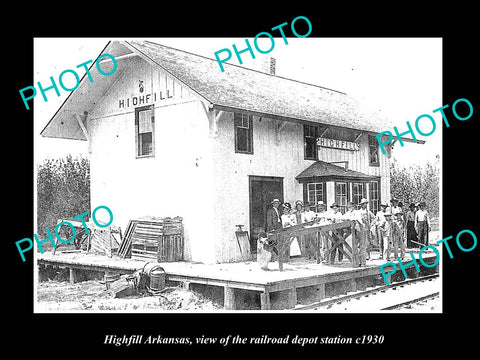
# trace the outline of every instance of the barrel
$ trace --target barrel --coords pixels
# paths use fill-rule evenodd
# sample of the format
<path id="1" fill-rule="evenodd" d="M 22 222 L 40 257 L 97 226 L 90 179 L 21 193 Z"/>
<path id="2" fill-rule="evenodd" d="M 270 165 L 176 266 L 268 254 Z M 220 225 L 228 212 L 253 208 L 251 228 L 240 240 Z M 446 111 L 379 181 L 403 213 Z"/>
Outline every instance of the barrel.
<path id="1" fill-rule="evenodd" d="M 162 290 L 165 286 L 165 282 L 166 276 L 164 269 L 157 263 L 153 262 L 148 262 L 144 267 L 144 272 L 148 277 L 148 286 L 150 290 L 154 292 Z"/>

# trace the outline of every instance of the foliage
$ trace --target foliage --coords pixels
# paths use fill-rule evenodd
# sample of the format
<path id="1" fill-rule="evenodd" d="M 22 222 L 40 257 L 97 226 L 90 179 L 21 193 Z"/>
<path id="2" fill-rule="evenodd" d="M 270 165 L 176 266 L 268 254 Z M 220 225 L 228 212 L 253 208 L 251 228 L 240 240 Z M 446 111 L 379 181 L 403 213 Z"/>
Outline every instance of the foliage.
<path id="1" fill-rule="evenodd" d="M 89 160 L 83 157 L 75 158 L 69 155 L 65 158 L 53 159 L 47 159 L 37 168 L 37 234 L 46 234 L 45 229 L 49 228 L 52 232 L 59 218 L 60 219 L 69 219 L 90 210 L 90 171 Z"/>
<path id="2" fill-rule="evenodd" d="M 406 167 L 402 166 L 393 158 L 390 169 L 391 196 L 396 198 L 403 202 L 406 209 L 410 203 L 414 203 L 424 201 L 426 202 L 429 213 L 434 216 L 438 216 L 439 212 L 439 192 L 440 178 L 438 162 L 427 162 L 424 166 L 414 165 Z"/>

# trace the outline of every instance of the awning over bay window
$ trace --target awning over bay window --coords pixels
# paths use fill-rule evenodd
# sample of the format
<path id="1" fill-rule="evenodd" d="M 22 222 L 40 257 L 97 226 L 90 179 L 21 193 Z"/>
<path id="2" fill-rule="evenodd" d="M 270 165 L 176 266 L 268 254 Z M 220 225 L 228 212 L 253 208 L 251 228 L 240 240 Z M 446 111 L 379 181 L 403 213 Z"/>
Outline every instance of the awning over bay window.
<path id="1" fill-rule="evenodd" d="M 356 171 L 350 170 L 344 167 L 330 163 L 318 160 L 304 170 L 295 178 L 301 183 L 320 181 L 340 180 L 362 181 L 366 181 L 377 180 L 380 176 L 375 176 L 369 175 Z"/>

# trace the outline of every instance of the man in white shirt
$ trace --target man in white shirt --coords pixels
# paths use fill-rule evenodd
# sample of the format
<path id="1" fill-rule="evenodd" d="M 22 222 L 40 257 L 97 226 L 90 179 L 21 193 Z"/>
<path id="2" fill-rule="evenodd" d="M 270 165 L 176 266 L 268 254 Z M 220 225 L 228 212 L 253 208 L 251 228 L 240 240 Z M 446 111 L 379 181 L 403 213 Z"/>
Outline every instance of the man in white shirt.
<path id="1" fill-rule="evenodd" d="M 326 206 L 324 202 L 323 201 L 319 201 L 316 206 L 317 211 L 316 212 L 315 217 L 318 219 L 324 218 L 326 214 Z"/>
<path id="2" fill-rule="evenodd" d="M 343 219 L 348 220 L 359 220 L 358 213 L 357 215 L 357 210 L 355 209 L 355 205 L 353 202 L 349 202 L 347 205 L 347 211 L 343 215 Z"/>
<path id="3" fill-rule="evenodd" d="M 340 211 L 340 208 L 338 204 L 336 203 L 334 203 L 330 206 L 331 210 L 326 213 L 325 216 L 330 219 L 333 223 L 340 222 L 342 221 L 343 215 Z"/>
<path id="4" fill-rule="evenodd" d="M 366 255 L 366 246 L 364 237 L 362 237 L 362 219 L 359 210 L 356 210 L 355 202 L 349 202 L 347 205 L 347 210 L 343 216 L 343 220 L 355 221 L 354 232 L 355 237 L 357 240 L 359 252 L 359 259 L 360 257 L 359 265 L 361 266 L 365 265 Z M 352 237 L 348 235 L 347 240 Z M 350 241 L 349 243 L 351 246 L 352 244 Z"/>
<path id="5" fill-rule="evenodd" d="M 312 206 L 314 208 L 316 207 L 315 204 L 311 204 L 307 202 L 305 205 L 305 209 L 302 215 L 302 223 L 313 221 L 315 219 L 316 215 L 315 211 L 311 210 Z"/>
<path id="6" fill-rule="evenodd" d="M 331 222 L 325 217 L 329 214 L 326 210 L 327 207 L 323 201 L 319 201 L 316 206 L 317 211 L 315 214 L 315 220 L 318 226 L 325 225 Z M 319 234 L 318 240 L 319 240 L 320 261 L 325 263 L 327 260 L 325 257 L 326 250 L 327 252 L 330 247 L 328 239 L 323 234 Z"/>
<path id="7" fill-rule="evenodd" d="M 430 225 L 430 221 L 428 213 L 426 210 L 426 203 L 422 201 L 419 205 L 420 209 L 415 213 L 415 228 L 417 232 L 418 236 L 418 241 L 423 244 L 428 245 L 429 240 L 428 239 L 428 234 Z"/>
<path id="8" fill-rule="evenodd" d="M 384 249 L 384 256 L 388 262 L 390 259 L 390 255 L 393 251 L 394 255 L 394 259 L 397 259 L 398 255 L 397 248 L 395 248 L 393 244 L 394 226 L 392 215 L 391 211 L 386 211 L 384 215 L 385 215 L 386 220 L 379 228 L 382 235 L 382 239 L 384 243 L 383 247 Z"/>
<path id="9" fill-rule="evenodd" d="M 394 198 L 393 197 L 390 201 L 391 205 L 391 209 L 390 210 L 393 215 L 396 215 L 399 211 L 403 211 L 399 208 L 398 203 L 399 203 L 398 199 Z"/>
<path id="10" fill-rule="evenodd" d="M 315 205 L 306 202 L 304 205 L 300 200 L 296 202 L 297 211 L 296 216 L 301 219 L 301 223 L 309 222 L 314 220 L 316 215 L 314 211 L 311 210 L 311 207 Z M 301 236 L 301 243 L 300 247 L 304 255 L 308 259 L 315 258 L 315 234 L 307 234 Z M 300 209 L 300 205 L 304 206 Z"/>
<path id="11" fill-rule="evenodd" d="M 326 214 L 326 217 L 332 221 L 333 223 L 342 222 L 343 220 L 343 216 L 337 203 L 333 203 L 330 207 L 331 211 Z M 330 263 L 333 264 L 335 260 L 335 256 L 337 252 L 338 254 L 338 260 L 340 263 L 343 259 L 343 253 L 338 249 L 342 248 L 343 250 L 343 244 L 341 244 L 330 253 Z M 330 247 L 334 244 L 330 244 L 329 248 L 332 248 Z"/>
<path id="12" fill-rule="evenodd" d="M 368 208 L 368 199 L 362 198 L 360 202 L 360 208 L 358 211 L 358 215 L 360 219 L 360 225 L 359 248 L 359 254 L 360 266 L 366 265 L 366 260 L 370 260 L 371 237 L 370 228 L 371 230 L 371 225 L 374 219 L 374 215 Z"/>
<path id="13" fill-rule="evenodd" d="M 405 235 L 405 222 L 403 218 L 403 212 L 397 211 L 393 216 L 394 231 L 393 232 L 393 245 L 397 254 L 400 253 L 400 257 L 403 261 L 405 253 L 405 241 L 404 243 Z"/>
<path id="14" fill-rule="evenodd" d="M 381 230 L 380 230 L 383 226 L 386 220 L 385 215 L 386 210 L 388 206 L 387 204 L 381 204 L 380 206 L 381 208 L 376 214 L 374 219 L 372 223 L 372 225 L 374 228 L 378 243 L 379 243 L 380 253 L 380 259 L 383 259 L 384 250 L 384 246 L 383 236 Z"/>

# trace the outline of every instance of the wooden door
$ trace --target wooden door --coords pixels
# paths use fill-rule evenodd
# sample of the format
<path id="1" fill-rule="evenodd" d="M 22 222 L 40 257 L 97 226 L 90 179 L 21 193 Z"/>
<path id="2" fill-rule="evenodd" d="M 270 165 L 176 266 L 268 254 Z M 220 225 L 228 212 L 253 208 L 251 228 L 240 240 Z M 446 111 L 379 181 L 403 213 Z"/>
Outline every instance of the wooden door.
<path id="1" fill-rule="evenodd" d="M 266 219 L 266 211 L 272 206 L 271 201 L 275 198 L 279 199 L 283 204 L 283 178 L 275 177 L 249 176 L 250 229 L 250 245 L 252 253 L 256 253 L 258 234 L 265 231 Z"/>

